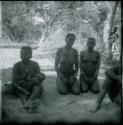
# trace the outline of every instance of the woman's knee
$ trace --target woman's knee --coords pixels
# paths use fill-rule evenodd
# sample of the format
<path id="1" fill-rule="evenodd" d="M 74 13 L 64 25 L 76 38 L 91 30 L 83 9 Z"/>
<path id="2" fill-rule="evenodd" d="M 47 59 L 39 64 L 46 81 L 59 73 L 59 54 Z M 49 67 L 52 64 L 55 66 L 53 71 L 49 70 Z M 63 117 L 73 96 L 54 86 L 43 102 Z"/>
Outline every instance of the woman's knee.
<path id="1" fill-rule="evenodd" d="M 57 88 L 60 94 L 62 94 L 66 95 L 68 92 L 68 90 L 66 86 L 59 86 L 58 84 Z"/>
<path id="2" fill-rule="evenodd" d="M 99 88 L 92 88 L 91 91 L 92 92 L 96 94 L 100 92 Z"/>
<path id="3" fill-rule="evenodd" d="M 58 90 L 59 92 L 59 94 L 63 95 L 67 95 L 68 93 L 68 91 L 66 90 Z"/>
<path id="4" fill-rule="evenodd" d="M 40 85 L 35 85 L 33 88 L 33 90 L 37 90 L 38 91 L 43 92 L 43 88 L 42 84 L 38 84 Z"/>
<path id="5" fill-rule="evenodd" d="M 71 92 L 74 94 L 79 95 L 80 93 L 80 86 L 78 80 L 76 80 L 72 87 Z"/>
<path id="6" fill-rule="evenodd" d="M 99 93 L 100 91 L 99 84 L 98 80 L 95 80 L 91 88 L 91 92 L 95 93 Z"/>
<path id="7" fill-rule="evenodd" d="M 89 87 L 88 84 L 83 81 L 81 81 L 80 84 L 80 91 L 84 93 L 88 92 L 89 91 Z"/>
<path id="8" fill-rule="evenodd" d="M 13 85 L 11 84 L 7 86 L 4 86 L 4 89 L 2 89 L 2 94 L 5 95 L 11 95 L 15 94 L 15 89 Z"/>
<path id="9" fill-rule="evenodd" d="M 80 89 L 78 88 L 76 89 L 72 89 L 71 92 L 76 95 L 79 95 L 80 93 Z"/>
<path id="10" fill-rule="evenodd" d="M 108 83 L 106 82 L 111 83 L 114 81 L 112 79 L 107 76 L 106 77 L 104 81 L 105 84 L 105 82 Z"/>
<path id="11" fill-rule="evenodd" d="M 57 85 L 57 90 L 58 90 L 60 94 L 66 95 L 68 92 L 67 86 L 58 78 L 57 79 L 56 83 Z"/>

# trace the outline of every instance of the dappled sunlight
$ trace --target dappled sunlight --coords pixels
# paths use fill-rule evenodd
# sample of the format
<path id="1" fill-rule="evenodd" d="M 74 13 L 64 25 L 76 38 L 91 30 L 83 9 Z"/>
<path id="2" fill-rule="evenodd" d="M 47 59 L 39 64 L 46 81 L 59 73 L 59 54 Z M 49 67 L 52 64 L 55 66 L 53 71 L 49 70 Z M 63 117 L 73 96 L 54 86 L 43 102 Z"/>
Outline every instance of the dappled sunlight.
<path id="1" fill-rule="evenodd" d="M 39 121 L 45 122 L 47 121 L 52 122 L 60 120 L 68 121 L 68 122 L 72 121 L 75 122 L 83 120 L 94 121 L 94 118 L 96 122 L 96 119 L 97 115 L 92 115 L 92 113 L 90 113 L 90 109 L 92 109 L 95 103 L 95 99 L 97 98 L 97 95 L 91 93 L 76 95 L 69 94 L 66 96 L 60 95 L 57 90 L 56 83 L 56 72 L 54 68 L 54 64 L 55 58 L 50 55 L 52 55 L 52 51 L 46 52 L 48 51 L 45 52 L 34 50 L 34 54 L 32 60 L 34 60 L 38 62 L 41 68 L 41 71 L 45 73 L 46 75 L 46 79 L 43 83 L 44 90 L 43 95 L 40 101 L 40 105 L 36 114 L 31 114 L 25 113 L 25 111 L 19 109 L 18 106 L 20 107 L 22 105 L 18 99 L 10 100 L 12 99 L 6 99 L 5 103 L 4 105 L 9 108 L 6 108 L 11 115 L 10 119 L 16 120 L 18 122 L 24 122 Z M 2 71 L 2 83 L 6 83 L 11 81 L 11 72 L 13 64 L 20 60 L 19 53 L 20 49 L 2 49 L 2 54 L 5 55 L 2 59 Z M 104 120 L 104 121 L 108 120 L 113 119 L 114 116 L 115 115 L 115 111 L 110 111 L 106 109 L 106 105 L 110 105 L 111 103 L 108 98 L 109 97 L 105 97 L 103 105 L 103 109 L 102 109 L 97 113 L 99 118 L 98 119 L 99 121 Z M 100 73 L 99 77 L 100 81 L 100 87 L 102 84 L 105 76 L 104 75 L 104 71 L 105 67 L 103 64 L 101 69 L 100 67 Z M 106 119 L 102 118 L 107 112 L 109 116 Z M 117 121 L 117 119 L 114 119 L 115 120 Z M 9 105 L 9 106 L 6 105 L 10 104 Z"/>
<path id="2" fill-rule="evenodd" d="M 121 36 L 120 30 L 121 28 L 121 7 L 120 2 L 113 2 L 105 1 L 107 2 L 97 1 L 85 2 L 79 1 L 51 1 L 53 2 L 47 1 L 28 1 L 30 2 L 24 1 L 17 2 L 9 1 L 4 1 L 0 7 L 2 7 L 2 12 L 0 16 L 2 15 L 2 26 L 0 25 L 1 30 L 0 31 L 0 92 L 5 89 L 5 85 L 11 84 L 12 74 L 12 69 L 15 63 L 21 60 L 20 57 L 20 51 L 22 46 L 30 46 L 33 52 L 31 60 L 36 61 L 39 65 L 40 71 L 46 75 L 46 79 L 42 83 L 44 90 L 39 100 L 39 105 L 35 113 L 27 113 L 24 109 L 20 99 L 14 96 L 8 96 L 0 98 L 0 108 L 2 104 L 5 117 L 3 120 L 8 121 L 14 121 L 18 123 L 30 123 L 34 122 L 53 123 L 58 121 L 62 121 L 70 123 L 84 122 L 97 123 L 113 122 L 119 123 L 120 119 L 119 111 L 119 107 L 111 102 L 107 94 L 104 99 L 100 110 L 95 113 L 90 112 L 94 107 L 96 103 L 96 100 L 99 94 L 95 94 L 91 92 L 86 93 L 82 93 L 79 95 L 73 95 L 72 93 L 68 93 L 68 95 L 63 95 L 59 94 L 56 83 L 57 75 L 55 68 L 55 59 L 57 50 L 62 47 L 66 44 L 65 38 L 68 33 L 72 33 L 75 34 L 75 41 L 73 46 L 78 52 L 79 58 L 80 60 L 80 52 L 87 49 L 87 41 L 89 37 L 93 37 L 96 41 L 96 45 L 94 49 L 101 53 L 101 63 L 98 77 L 100 90 L 104 82 L 106 69 L 110 68 L 114 63 L 108 64 L 118 57 L 120 54 L 118 50 L 120 50 L 120 46 L 116 45 L 116 50 L 108 43 L 112 44 L 116 42 L 116 35 L 114 31 L 114 27 L 117 27 L 117 33 Z M 80 68 L 77 77 L 78 80 L 80 76 Z M 120 42 L 120 38 L 117 37 L 118 44 Z M 109 52 L 113 49 L 113 52 Z M 118 53 L 115 53 L 117 49 Z"/>
<path id="3" fill-rule="evenodd" d="M 56 76 L 54 71 L 54 76 L 52 72 L 53 71 L 46 71 L 46 79 L 43 83 L 44 91 L 40 99 L 40 104 L 37 110 L 37 113 L 34 114 L 30 113 L 26 113 L 26 112 L 22 110 L 20 112 L 19 108 L 22 104 L 21 103 L 18 99 L 7 97 L 4 102 L 4 105 L 9 113 L 9 116 L 11 113 L 11 115 L 10 119 L 15 120 L 20 123 L 21 122 L 25 122 L 29 123 L 33 121 L 44 122 L 53 122 L 61 120 L 71 122 L 85 121 L 88 120 L 88 122 L 110 121 L 111 120 L 115 122 L 118 121 L 118 118 L 114 118 L 117 110 L 117 107 L 111 104 L 110 100 L 109 100 L 108 96 L 104 99 L 101 110 L 94 114 L 91 113 L 90 110 L 93 109 L 97 96 L 97 95 L 90 92 L 88 93 L 78 95 L 74 95 L 69 93 L 68 95 L 60 95 L 57 90 L 56 83 Z M 111 110 L 113 108 L 114 109 L 113 111 L 108 109 L 109 106 Z M 103 117 L 105 115 L 108 117 Z M 98 121 L 97 119 L 98 116 Z"/>

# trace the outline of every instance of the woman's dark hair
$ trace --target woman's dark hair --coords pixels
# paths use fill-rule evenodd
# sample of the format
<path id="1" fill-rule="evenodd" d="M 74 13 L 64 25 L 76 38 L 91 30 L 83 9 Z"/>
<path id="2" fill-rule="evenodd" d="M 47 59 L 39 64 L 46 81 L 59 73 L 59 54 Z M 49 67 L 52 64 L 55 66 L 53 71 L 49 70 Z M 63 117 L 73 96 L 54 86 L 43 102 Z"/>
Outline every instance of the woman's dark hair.
<path id="1" fill-rule="evenodd" d="M 88 37 L 87 44 L 90 43 L 94 43 L 92 44 L 96 45 L 95 38 L 90 37 L 89 39 Z"/>
<path id="2" fill-rule="evenodd" d="M 75 34 L 71 33 L 68 33 L 66 36 L 65 41 L 69 38 L 76 40 L 75 39 Z"/>
<path id="3" fill-rule="evenodd" d="M 28 51 L 32 56 L 32 48 L 28 46 L 23 46 L 21 49 L 21 53 L 23 51 Z"/>

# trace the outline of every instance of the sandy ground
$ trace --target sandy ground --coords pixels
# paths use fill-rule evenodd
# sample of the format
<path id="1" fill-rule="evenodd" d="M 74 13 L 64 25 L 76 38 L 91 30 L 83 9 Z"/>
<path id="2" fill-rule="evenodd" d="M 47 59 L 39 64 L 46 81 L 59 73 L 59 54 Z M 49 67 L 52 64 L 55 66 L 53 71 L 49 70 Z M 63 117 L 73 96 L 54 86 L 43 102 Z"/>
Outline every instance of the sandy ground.
<path id="1" fill-rule="evenodd" d="M 70 123 L 86 122 L 97 123 L 101 123 L 110 122 L 119 123 L 120 121 L 120 115 L 118 114 L 119 108 L 118 106 L 110 102 L 110 101 L 107 95 L 102 104 L 102 108 L 96 113 L 91 113 L 90 110 L 94 108 L 94 104 L 96 99 L 98 95 L 93 94 L 90 92 L 85 94 L 75 95 L 70 94 L 65 96 L 58 93 L 56 85 L 56 74 L 53 67 L 54 67 L 54 55 L 52 54 L 40 52 L 38 49 L 37 53 L 35 50 L 33 57 L 33 60 L 36 60 L 40 64 L 42 71 L 47 75 L 46 79 L 43 83 L 44 91 L 40 100 L 40 105 L 38 108 L 38 112 L 34 114 L 28 113 L 24 111 L 19 109 L 22 105 L 19 99 L 9 96 L 6 97 L 4 101 L 2 99 L 2 103 L 8 113 L 8 115 L 6 121 L 14 121 L 22 123 L 39 122 L 50 123 L 54 123 L 60 121 L 62 121 Z M 7 82 L 11 80 L 11 69 L 14 63 L 18 61 L 19 59 L 19 49 L 0 49 L 0 55 L 2 60 L 1 63 L 0 71 L 2 71 L 2 78 L 1 76 L 2 81 L 2 85 Z M 101 68 L 99 77 L 100 81 L 100 86 L 101 88 L 104 78 L 104 69 L 107 67 L 100 66 L 103 68 Z"/>
<path id="2" fill-rule="evenodd" d="M 1 73 L 1 69 L 0 72 L 0 123 L 1 121 L 1 107 L 2 97 L 1 97 L 2 85 Z"/>
<path id="3" fill-rule="evenodd" d="M 47 76 L 47 79 L 43 82 L 44 91 L 41 98 L 40 102 L 40 106 L 38 108 L 38 112 L 35 114 L 27 113 L 24 111 L 19 109 L 22 105 L 19 99 L 15 98 L 10 96 L 6 97 L 5 101 L 3 101 L 3 106 L 6 107 L 6 110 L 8 113 L 9 114 L 7 119 L 5 120 L 12 121 L 10 120 L 23 123 L 28 122 L 38 122 L 53 123 L 59 121 L 69 122 L 74 123 L 87 121 L 93 123 L 99 123 L 112 122 L 116 122 L 116 124 L 119 120 L 119 118 L 117 114 L 119 109 L 119 107 L 117 107 L 117 105 L 111 103 L 108 97 L 105 98 L 102 104 L 102 108 L 96 113 L 91 113 L 90 110 L 94 108 L 94 104 L 97 97 L 97 95 L 93 94 L 90 92 L 85 94 L 75 95 L 70 94 L 65 96 L 58 93 L 57 90 L 55 82 L 56 78 L 52 76 Z M 101 81 L 100 82 L 102 85 Z"/>

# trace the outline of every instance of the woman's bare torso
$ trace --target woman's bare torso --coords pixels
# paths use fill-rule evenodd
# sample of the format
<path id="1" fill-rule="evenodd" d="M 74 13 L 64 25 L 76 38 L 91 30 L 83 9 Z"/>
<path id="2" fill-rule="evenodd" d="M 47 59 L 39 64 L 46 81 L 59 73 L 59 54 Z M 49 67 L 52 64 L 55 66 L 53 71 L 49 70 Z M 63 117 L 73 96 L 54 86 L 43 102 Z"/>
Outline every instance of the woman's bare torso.
<path id="1" fill-rule="evenodd" d="M 74 72 L 74 65 L 76 60 L 75 57 L 76 56 L 75 53 L 75 49 L 71 48 L 70 50 L 64 49 L 66 48 L 61 48 L 60 51 L 60 70 L 64 75 L 68 76 L 73 74 Z"/>

